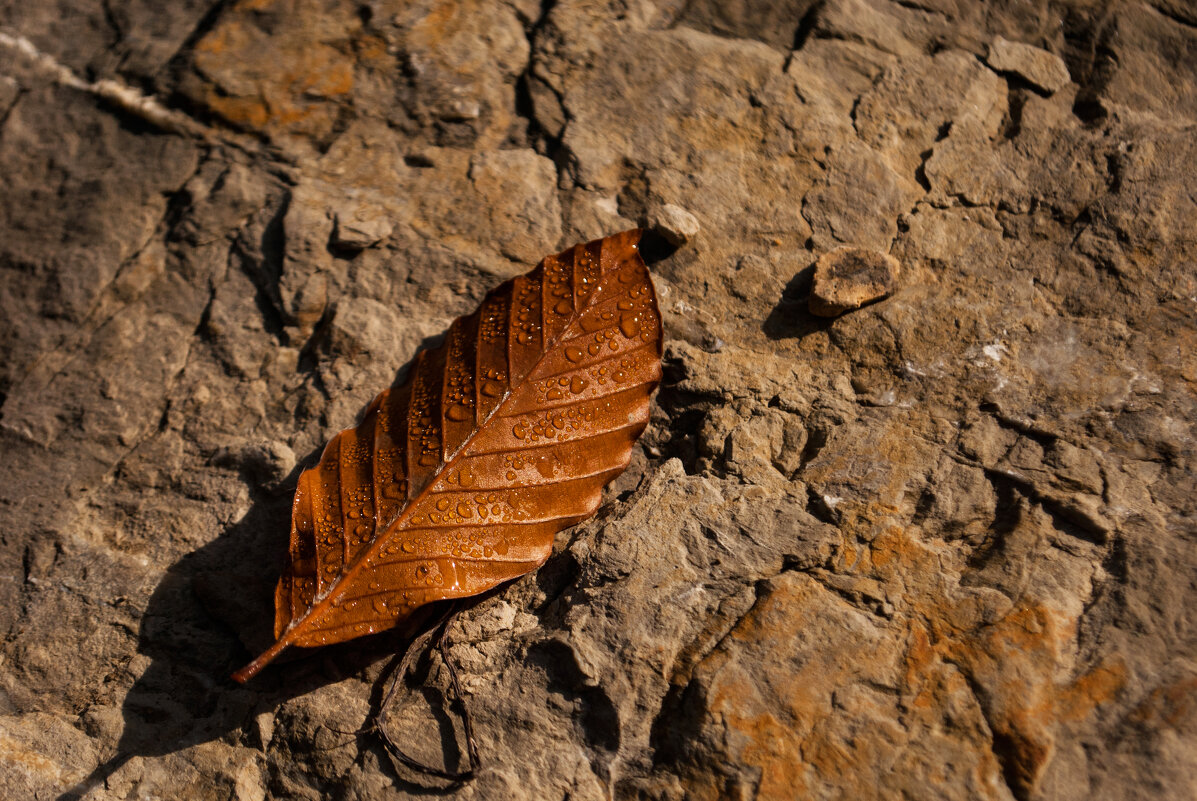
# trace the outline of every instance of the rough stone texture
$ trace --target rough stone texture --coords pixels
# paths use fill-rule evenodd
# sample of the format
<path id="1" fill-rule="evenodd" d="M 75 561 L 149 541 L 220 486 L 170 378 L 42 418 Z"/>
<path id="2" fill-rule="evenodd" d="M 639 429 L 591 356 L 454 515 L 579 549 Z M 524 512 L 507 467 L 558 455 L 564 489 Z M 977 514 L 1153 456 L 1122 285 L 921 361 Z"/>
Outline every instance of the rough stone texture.
<path id="1" fill-rule="evenodd" d="M 997 37 L 989 48 L 986 61 L 990 67 L 1001 72 L 1009 72 L 1017 75 L 1038 88 L 1050 94 L 1065 86 L 1069 81 L 1068 69 L 1063 60 L 1058 56 L 1036 47 L 1018 42 L 1011 42 L 1001 37 Z"/>
<path id="2" fill-rule="evenodd" d="M 543 570 L 476 603 L 449 630 L 486 767 L 453 797 L 610 799 L 832 798 L 1047 799 L 1192 798 L 1197 787 L 1197 331 L 1197 16 L 1183 0 L 1109 4 L 862 0 L 457 2 L 290 0 L 0 3 L 0 501 L 0 795 L 6 798 L 382 799 L 426 797 L 417 776 L 393 769 L 371 735 L 351 736 L 381 698 L 375 683 L 403 633 L 347 644 L 273 667 L 249 688 L 224 678 L 267 638 L 296 471 L 403 369 L 414 350 L 501 281 L 559 246 L 643 224 L 672 204 L 692 215 L 702 233 L 653 265 L 666 322 L 666 373 L 649 430 L 597 519 L 563 536 Z M 844 243 L 890 253 L 904 265 L 901 286 L 887 299 L 829 321 L 806 312 L 815 260 Z M 404 746 L 428 759 L 458 757 L 434 690 L 409 696 L 395 713 Z M 1048 95 L 985 60 L 998 37 L 1060 55 L 1072 80 Z M 191 124 L 167 126 L 99 87 L 136 87 Z"/>
<path id="3" fill-rule="evenodd" d="M 896 259 L 886 254 L 862 248 L 841 247 L 820 256 L 815 265 L 808 306 L 811 313 L 823 317 L 834 317 L 889 295 L 894 291 L 900 267 Z"/>
<path id="4" fill-rule="evenodd" d="M 650 213 L 649 222 L 651 227 L 673 245 L 680 246 L 697 236 L 701 229 L 697 219 L 686 210 L 674 204 L 666 203 L 656 208 Z"/>

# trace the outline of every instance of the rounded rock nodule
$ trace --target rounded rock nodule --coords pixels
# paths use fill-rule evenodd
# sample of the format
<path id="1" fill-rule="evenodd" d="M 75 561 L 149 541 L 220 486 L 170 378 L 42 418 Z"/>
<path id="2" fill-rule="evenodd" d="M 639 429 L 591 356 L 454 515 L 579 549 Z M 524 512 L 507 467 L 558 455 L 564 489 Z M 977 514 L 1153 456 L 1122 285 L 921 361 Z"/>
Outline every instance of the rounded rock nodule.
<path id="1" fill-rule="evenodd" d="M 895 289 L 900 267 L 896 258 L 872 249 L 844 246 L 824 254 L 817 261 L 808 305 L 811 313 L 823 317 L 834 317 L 890 295 Z"/>

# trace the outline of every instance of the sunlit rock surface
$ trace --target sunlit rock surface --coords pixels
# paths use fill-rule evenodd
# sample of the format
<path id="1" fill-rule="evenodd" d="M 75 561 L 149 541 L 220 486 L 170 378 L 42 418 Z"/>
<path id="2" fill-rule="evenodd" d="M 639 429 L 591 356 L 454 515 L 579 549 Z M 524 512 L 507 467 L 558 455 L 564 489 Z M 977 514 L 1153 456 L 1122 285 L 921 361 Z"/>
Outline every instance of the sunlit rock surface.
<path id="1" fill-rule="evenodd" d="M 381 696 L 375 681 L 404 638 L 386 634 L 273 666 L 246 688 L 225 679 L 268 636 L 296 472 L 456 316 L 471 311 L 490 288 L 571 243 L 646 224 L 683 246 L 653 264 L 668 344 L 651 426 L 596 519 L 562 536 L 545 568 L 467 609 L 448 630 L 484 767 L 451 796 L 474 799 L 1191 799 L 1197 779 L 1197 447 L 1197 14 L 1184 2 L 1030 5 L 872 0 L 509 2 L 270 0 L 105 3 L 65 0 L 54 4 L 0 2 L 0 624 L 0 794 L 7 798 L 424 798 L 420 777 L 394 768 L 371 734 L 354 737 Z M 843 245 L 890 254 L 902 267 L 889 297 L 829 320 L 808 312 L 815 261 Z M 461 758 L 436 710 L 408 702 L 394 714 L 403 746 L 429 761 Z M 129 87 L 160 105 L 152 112 L 111 87 Z"/>

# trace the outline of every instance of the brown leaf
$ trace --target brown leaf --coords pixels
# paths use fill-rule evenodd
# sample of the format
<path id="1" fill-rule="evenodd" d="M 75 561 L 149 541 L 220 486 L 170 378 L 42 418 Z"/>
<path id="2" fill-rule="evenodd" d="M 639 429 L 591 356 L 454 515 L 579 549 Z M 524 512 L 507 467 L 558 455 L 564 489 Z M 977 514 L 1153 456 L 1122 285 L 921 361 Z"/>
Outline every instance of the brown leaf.
<path id="1" fill-rule="evenodd" d="M 323 646 L 391 628 L 420 606 L 442 599 L 472 596 L 534 570 L 548 558 L 555 533 L 593 515 L 603 486 L 627 467 L 632 445 L 649 420 L 649 398 L 660 377 L 661 327 L 652 281 L 637 248 L 641 232 L 634 230 L 571 248 L 492 291 L 473 314 L 455 320 L 440 347 L 419 353 L 404 384 L 385 391 L 374 400 L 358 426 L 341 432 L 326 445 L 318 465 L 301 473 L 294 501 L 288 564 L 276 588 L 276 643 L 232 677 L 244 683 L 288 646 Z"/>

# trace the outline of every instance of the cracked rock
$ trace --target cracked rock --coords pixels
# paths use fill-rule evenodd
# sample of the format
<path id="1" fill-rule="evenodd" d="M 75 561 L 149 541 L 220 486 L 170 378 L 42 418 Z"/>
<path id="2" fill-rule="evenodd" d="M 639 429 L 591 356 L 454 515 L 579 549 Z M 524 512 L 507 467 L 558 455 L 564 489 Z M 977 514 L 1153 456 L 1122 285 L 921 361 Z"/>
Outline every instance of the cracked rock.
<path id="1" fill-rule="evenodd" d="M 423 799 L 681 799 L 907 798 L 979 801 L 1189 800 L 1197 770 L 1197 394 L 1197 137 L 1197 19 L 1181 0 L 1105 10 L 1081 0 L 1041 4 L 874 0 L 559 0 L 259 0 L 102 3 L 0 4 L 0 611 L 0 798 Z M 541 570 L 464 606 L 446 636 L 484 766 L 473 781 L 447 788 L 395 767 L 366 733 L 385 667 L 412 635 L 402 629 L 282 660 L 244 688 L 224 679 L 272 636 L 274 588 L 289 534 L 294 477 L 431 343 L 503 280 L 572 243 L 651 223 L 682 246 L 650 257 L 665 333 L 663 376 L 648 428 L 593 519 L 561 535 Z M 451 767 L 464 753 L 439 652 L 396 711 L 400 747 Z"/>
<path id="2" fill-rule="evenodd" d="M 359 250 L 372 246 L 389 236 L 395 228 L 385 211 L 363 204 L 356 207 L 337 212 L 330 242 L 335 246 Z"/>
<path id="3" fill-rule="evenodd" d="M 503 150 L 479 153 L 470 162 L 469 176 L 490 214 L 499 250 L 507 257 L 519 261 L 534 263 L 555 247 L 561 234 L 559 202 L 556 191 L 557 174 L 552 162 L 531 150 Z"/>

